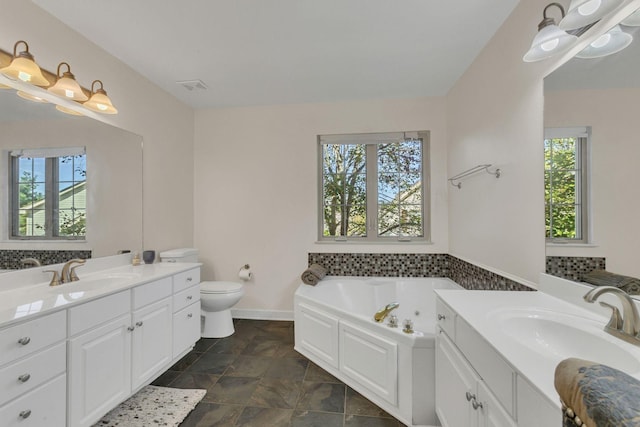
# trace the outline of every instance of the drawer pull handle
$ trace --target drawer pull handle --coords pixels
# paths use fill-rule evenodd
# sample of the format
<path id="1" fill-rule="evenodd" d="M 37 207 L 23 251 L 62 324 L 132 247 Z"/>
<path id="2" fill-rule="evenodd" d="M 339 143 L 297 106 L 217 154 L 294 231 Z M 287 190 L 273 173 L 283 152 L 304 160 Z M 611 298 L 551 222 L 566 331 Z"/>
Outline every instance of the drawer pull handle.
<path id="1" fill-rule="evenodd" d="M 191 314 L 190 312 L 187 316 L 187 318 L 192 318 L 193 316 L 192 312 Z"/>
<path id="2" fill-rule="evenodd" d="M 437 317 L 438 320 L 445 320 L 446 318 L 446 316 L 442 314 L 438 314 Z"/>
<path id="3" fill-rule="evenodd" d="M 24 419 L 28 418 L 31 414 L 31 410 L 29 409 L 22 411 L 19 414 L 20 417 Z"/>
<path id="4" fill-rule="evenodd" d="M 193 296 L 189 295 L 189 297 L 188 295 L 186 299 L 188 300 L 192 300 L 193 298 Z"/>
<path id="5" fill-rule="evenodd" d="M 18 340 L 18 343 L 22 345 L 26 345 L 30 343 L 30 337 L 23 337 Z"/>
<path id="6" fill-rule="evenodd" d="M 131 332 L 132 330 L 133 332 L 135 328 L 134 326 L 131 326 L 127 327 L 127 330 Z"/>
<path id="7" fill-rule="evenodd" d="M 474 410 L 483 409 L 483 404 L 480 402 L 479 402 L 474 398 L 472 402 L 472 406 Z"/>
<path id="8" fill-rule="evenodd" d="M 473 394 L 471 394 L 468 390 L 466 393 L 466 400 L 469 401 L 473 400 L 477 397 Z"/>
<path id="9" fill-rule="evenodd" d="M 186 280 L 187 282 L 191 282 L 192 281 L 192 277 L 188 277 Z"/>
<path id="10" fill-rule="evenodd" d="M 143 323 L 142 321 L 138 321 L 137 323 L 136 321 L 136 326 L 139 327 L 140 327 L 144 324 Z"/>
<path id="11" fill-rule="evenodd" d="M 26 373 L 27 374 L 23 374 L 18 377 L 18 380 L 23 383 L 27 382 L 30 378 L 30 374 Z"/>

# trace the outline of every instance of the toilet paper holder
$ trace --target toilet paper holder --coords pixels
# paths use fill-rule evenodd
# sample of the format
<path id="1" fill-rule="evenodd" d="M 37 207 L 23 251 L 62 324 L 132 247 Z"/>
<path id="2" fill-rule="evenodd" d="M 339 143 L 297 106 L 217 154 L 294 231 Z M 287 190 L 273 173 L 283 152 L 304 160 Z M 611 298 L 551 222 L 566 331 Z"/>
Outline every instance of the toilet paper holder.
<path id="1" fill-rule="evenodd" d="M 250 270 L 250 265 L 247 263 L 240 268 L 238 272 L 238 276 L 241 280 L 246 281 L 250 280 L 253 278 L 253 274 Z"/>

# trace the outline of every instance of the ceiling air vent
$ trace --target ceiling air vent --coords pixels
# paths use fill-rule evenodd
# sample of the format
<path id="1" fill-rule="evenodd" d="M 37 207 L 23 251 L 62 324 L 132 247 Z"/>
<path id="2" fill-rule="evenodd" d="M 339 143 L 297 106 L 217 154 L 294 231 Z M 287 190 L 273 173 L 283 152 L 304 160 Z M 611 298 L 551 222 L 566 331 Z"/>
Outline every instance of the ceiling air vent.
<path id="1" fill-rule="evenodd" d="M 188 80 L 186 81 L 181 81 L 175 82 L 178 84 L 182 86 L 189 91 L 204 90 L 208 89 L 207 88 L 206 84 L 200 80 Z"/>

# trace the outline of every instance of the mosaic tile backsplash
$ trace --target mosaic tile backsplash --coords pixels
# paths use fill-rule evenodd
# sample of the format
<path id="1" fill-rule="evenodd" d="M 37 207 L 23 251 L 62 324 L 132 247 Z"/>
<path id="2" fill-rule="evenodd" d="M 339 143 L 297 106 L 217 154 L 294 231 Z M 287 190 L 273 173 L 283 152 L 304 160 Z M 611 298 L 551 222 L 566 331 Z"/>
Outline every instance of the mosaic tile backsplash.
<path id="1" fill-rule="evenodd" d="M 580 257 L 558 256 L 548 256 L 546 259 L 546 273 L 552 275 L 566 279 L 581 282 L 584 275 L 596 270 L 606 270 L 606 259 L 603 257 Z"/>
<path id="2" fill-rule="evenodd" d="M 391 254 L 369 253 L 308 253 L 308 264 L 319 264 L 328 270 L 327 274 L 331 276 L 405 277 L 448 277 L 467 289 L 480 290 L 515 290 L 524 291 L 533 289 L 519 283 L 464 261 L 448 254 Z"/>
<path id="3" fill-rule="evenodd" d="M 0 269 L 20 269 L 32 267 L 32 265 L 26 265 L 21 262 L 26 258 L 32 258 L 36 259 L 43 265 L 48 265 L 62 263 L 74 258 L 88 259 L 91 258 L 91 250 L 0 250 Z"/>

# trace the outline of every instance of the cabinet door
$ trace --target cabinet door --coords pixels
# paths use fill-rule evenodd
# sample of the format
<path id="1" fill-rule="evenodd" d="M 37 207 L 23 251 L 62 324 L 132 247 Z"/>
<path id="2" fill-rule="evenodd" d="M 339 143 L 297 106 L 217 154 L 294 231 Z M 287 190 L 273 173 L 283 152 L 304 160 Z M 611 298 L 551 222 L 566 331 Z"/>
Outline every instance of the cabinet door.
<path id="1" fill-rule="evenodd" d="M 194 346 L 195 342 L 200 338 L 201 331 L 200 320 L 200 300 L 179 311 L 173 315 L 173 357 L 176 358 L 190 348 Z"/>
<path id="2" fill-rule="evenodd" d="M 299 303 L 296 308 L 295 317 L 295 337 L 296 349 L 302 353 L 307 352 L 323 361 L 332 367 L 338 369 L 338 318 L 321 310 L 303 303 Z"/>
<path id="3" fill-rule="evenodd" d="M 357 326 L 341 320 L 339 328 L 340 371 L 344 374 L 362 385 L 369 390 L 393 405 L 397 405 L 398 364 L 397 359 L 397 344 Z"/>
<path id="4" fill-rule="evenodd" d="M 128 313 L 100 327 L 93 329 L 70 340 L 68 354 L 69 358 L 68 365 L 69 397 L 68 405 L 69 425 L 75 427 L 82 427 L 91 425 L 112 408 L 130 395 L 131 389 L 131 333 L 129 329 L 131 325 L 131 318 Z"/>
<path id="5" fill-rule="evenodd" d="M 479 413 L 479 427 L 516 427 L 515 423 L 503 407 L 499 403 L 497 399 L 490 391 L 484 382 L 478 382 L 478 388 L 477 401 L 481 406 L 477 409 Z M 538 424 L 542 426 L 546 424 Z M 561 424 L 553 424 L 558 426 Z"/>
<path id="6" fill-rule="evenodd" d="M 156 303 L 147 306 L 133 313 L 133 322 L 134 326 L 132 346 L 132 389 L 136 389 L 150 379 L 163 368 L 167 366 L 172 359 L 172 319 L 171 298 L 167 298 Z"/>
<path id="7" fill-rule="evenodd" d="M 478 416 L 467 397 L 467 393 L 475 396 L 477 392 L 476 387 L 479 378 L 463 357 L 444 333 L 440 331 L 436 337 L 436 364 L 435 368 L 436 374 L 436 413 L 443 427 L 470 427 L 477 426 Z"/>

